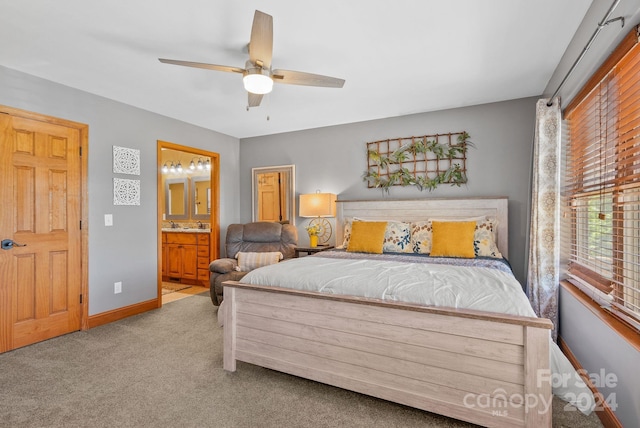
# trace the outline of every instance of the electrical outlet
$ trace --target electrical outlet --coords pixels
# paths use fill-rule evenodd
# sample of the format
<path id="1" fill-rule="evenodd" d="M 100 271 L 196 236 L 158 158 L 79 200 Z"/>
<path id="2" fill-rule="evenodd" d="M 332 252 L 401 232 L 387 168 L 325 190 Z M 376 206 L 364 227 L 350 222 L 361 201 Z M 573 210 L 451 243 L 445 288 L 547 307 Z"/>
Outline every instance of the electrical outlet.
<path id="1" fill-rule="evenodd" d="M 118 294 L 122 292 L 122 282 L 115 282 L 114 285 L 114 294 Z"/>

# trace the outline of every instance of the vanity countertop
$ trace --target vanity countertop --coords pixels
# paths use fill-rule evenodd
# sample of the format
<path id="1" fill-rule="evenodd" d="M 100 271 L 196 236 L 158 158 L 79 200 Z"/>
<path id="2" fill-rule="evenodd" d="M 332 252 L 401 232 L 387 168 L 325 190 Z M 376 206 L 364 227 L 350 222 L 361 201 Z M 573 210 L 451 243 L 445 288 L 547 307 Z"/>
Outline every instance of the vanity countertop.
<path id="1" fill-rule="evenodd" d="M 162 232 L 179 233 L 210 233 L 211 231 L 210 229 L 188 228 L 162 228 Z"/>

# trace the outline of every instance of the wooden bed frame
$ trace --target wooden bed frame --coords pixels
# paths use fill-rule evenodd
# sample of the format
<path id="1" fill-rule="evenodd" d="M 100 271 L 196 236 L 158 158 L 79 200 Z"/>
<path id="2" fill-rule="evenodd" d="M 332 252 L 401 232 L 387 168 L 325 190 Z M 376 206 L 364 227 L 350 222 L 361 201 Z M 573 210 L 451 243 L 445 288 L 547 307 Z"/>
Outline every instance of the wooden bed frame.
<path id="1" fill-rule="evenodd" d="M 224 299 L 224 370 L 236 371 L 236 361 L 243 361 L 432 412 L 490 427 L 551 427 L 551 389 L 549 371 L 549 331 L 552 327 L 550 320 L 474 311 L 385 302 L 380 300 L 229 282 L 225 282 Z M 460 218 L 486 215 L 499 219 L 498 247 L 504 255 L 508 255 L 508 214 L 506 198 L 474 198 L 470 199 L 436 199 L 401 201 L 338 201 L 337 242 L 341 242 L 343 221 L 354 216 L 369 219 L 394 219 L 408 221 L 430 218 Z"/>

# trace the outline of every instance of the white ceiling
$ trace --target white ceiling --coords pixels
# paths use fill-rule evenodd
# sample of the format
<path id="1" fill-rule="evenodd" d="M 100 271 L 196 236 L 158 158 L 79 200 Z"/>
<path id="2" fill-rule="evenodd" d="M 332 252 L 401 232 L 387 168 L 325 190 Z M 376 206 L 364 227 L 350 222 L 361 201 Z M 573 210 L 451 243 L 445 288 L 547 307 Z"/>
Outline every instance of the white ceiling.
<path id="1" fill-rule="evenodd" d="M 295 0 L 252 1 L 192 0 L 130 0 L 117 2 L 100 0 L 0 0 L 0 65 L 240 138 L 249 137 L 541 95 L 567 46 L 590 5 L 592 0 L 354 0 L 329 0 L 310 2 Z M 247 97 L 239 74 L 189 68 L 159 63 L 159 57 L 244 67 L 254 10 L 258 9 L 274 17 L 273 67 L 329 75 L 347 80 L 342 89 L 276 85 L 259 107 L 246 111 Z"/>

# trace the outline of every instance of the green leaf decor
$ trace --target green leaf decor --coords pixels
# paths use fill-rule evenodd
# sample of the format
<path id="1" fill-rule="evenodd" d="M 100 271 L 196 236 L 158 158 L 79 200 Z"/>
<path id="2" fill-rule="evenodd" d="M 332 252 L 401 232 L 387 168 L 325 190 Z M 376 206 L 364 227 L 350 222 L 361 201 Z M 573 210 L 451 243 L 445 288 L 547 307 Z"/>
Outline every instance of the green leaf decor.
<path id="1" fill-rule="evenodd" d="M 379 188 L 386 192 L 393 186 L 416 186 L 420 191 L 425 190 L 431 191 L 441 184 L 448 184 L 459 186 L 467 182 L 466 167 L 466 154 L 469 147 L 473 147 L 468 132 L 461 132 L 384 140 L 367 143 L 367 161 L 368 167 L 363 176 L 369 188 Z"/>

